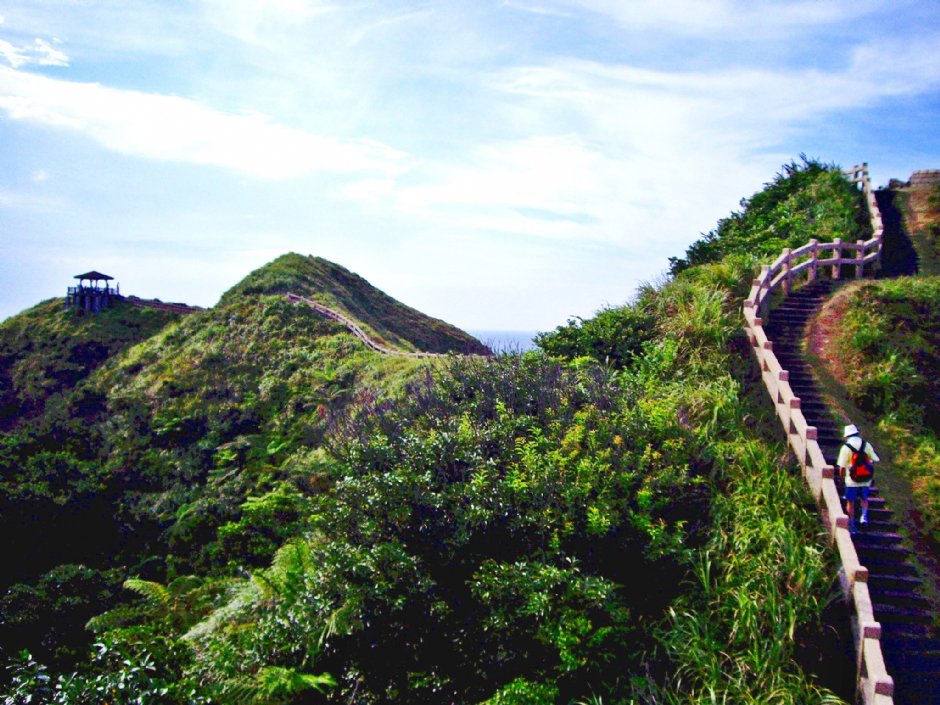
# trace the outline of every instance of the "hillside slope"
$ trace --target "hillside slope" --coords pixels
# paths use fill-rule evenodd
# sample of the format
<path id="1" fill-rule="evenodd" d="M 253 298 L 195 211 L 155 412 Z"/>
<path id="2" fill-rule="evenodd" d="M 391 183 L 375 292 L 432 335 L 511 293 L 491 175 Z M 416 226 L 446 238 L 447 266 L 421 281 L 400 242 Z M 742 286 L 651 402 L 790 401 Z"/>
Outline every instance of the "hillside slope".
<path id="1" fill-rule="evenodd" d="M 63 299 L 50 299 L 0 323 L 0 430 L 8 431 L 40 415 L 50 398 L 66 394 L 105 361 L 125 349 L 153 335 L 178 316 L 171 313 L 140 309 L 120 304 L 93 316 L 79 311 L 65 312 Z"/>
<path id="2" fill-rule="evenodd" d="M 224 305 L 235 297 L 252 294 L 283 294 L 292 293 L 315 300 L 359 322 L 368 335 L 383 346 L 423 352 L 473 354 L 486 354 L 490 351 L 476 339 L 444 321 L 432 318 L 399 302 L 373 286 L 364 279 L 341 266 L 321 258 L 290 253 L 280 257 L 264 267 L 252 273 L 241 282 L 223 295 L 219 305 Z"/>

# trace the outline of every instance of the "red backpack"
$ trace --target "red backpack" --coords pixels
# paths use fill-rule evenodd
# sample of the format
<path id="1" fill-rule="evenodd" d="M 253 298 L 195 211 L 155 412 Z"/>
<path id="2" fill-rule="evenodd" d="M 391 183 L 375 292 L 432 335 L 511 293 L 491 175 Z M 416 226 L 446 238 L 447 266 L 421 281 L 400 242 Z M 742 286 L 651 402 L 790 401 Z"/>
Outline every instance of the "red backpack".
<path id="1" fill-rule="evenodd" d="M 866 445 L 864 440 L 860 438 L 861 442 L 860 449 L 857 450 L 847 443 L 846 444 L 852 452 L 848 472 L 852 481 L 861 483 L 869 481 L 873 479 L 874 469 L 872 461 L 864 450 Z"/>

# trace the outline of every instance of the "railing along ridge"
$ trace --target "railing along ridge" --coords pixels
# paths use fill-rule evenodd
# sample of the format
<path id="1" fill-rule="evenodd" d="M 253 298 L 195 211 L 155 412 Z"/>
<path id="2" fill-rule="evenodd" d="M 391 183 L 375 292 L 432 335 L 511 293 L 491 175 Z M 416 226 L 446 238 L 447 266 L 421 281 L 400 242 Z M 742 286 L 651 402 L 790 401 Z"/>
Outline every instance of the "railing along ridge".
<path id="1" fill-rule="evenodd" d="M 415 358 L 422 358 L 441 357 L 446 355 L 440 353 L 418 352 L 413 353 L 384 347 L 368 336 L 355 321 L 341 313 L 318 302 L 293 293 L 287 293 L 287 300 L 292 303 L 303 303 L 322 315 L 343 325 L 369 348 L 383 354 Z"/>
<path id="2" fill-rule="evenodd" d="M 768 316 L 770 296 L 778 289 L 787 297 L 797 277 L 805 274 L 808 282 L 815 281 L 826 266 L 831 268 L 831 278 L 840 279 L 842 265 L 854 266 L 855 278 L 863 277 L 865 264 L 877 266 L 882 252 L 884 229 L 882 219 L 869 178 L 867 162 L 845 171 L 846 176 L 862 189 L 868 207 L 874 235 L 870 240 L 847 243 L 838 238 L 829 244 L 814 240 L 795 250 L 785 249 L 773 263 L 762 267 L 743 306 L 746 333 L 761 369 L 763 381 L 774 403 L 788 440 L 801 466 L 804 476 L 820 507 L 830 540 L 837 548 L 842 568 L 842 589 L 853 606 L 857 623 L 856 646 L 858 673 L 857 694 L 864 705 L 893 705 L 894 683 L 886 668 L 881 643 L 881 624 L 876 621 L 867 581 L 869 572 L 861 563 L 849 530 L 849 517 L 844 513 L 834 478 L 836 469 L 826 462 L 818 442 L 817 428 L 808 424 L 801 410 L 801 402 L 790 386 L 789 373 L 778 360 L 763 325 Z"/>

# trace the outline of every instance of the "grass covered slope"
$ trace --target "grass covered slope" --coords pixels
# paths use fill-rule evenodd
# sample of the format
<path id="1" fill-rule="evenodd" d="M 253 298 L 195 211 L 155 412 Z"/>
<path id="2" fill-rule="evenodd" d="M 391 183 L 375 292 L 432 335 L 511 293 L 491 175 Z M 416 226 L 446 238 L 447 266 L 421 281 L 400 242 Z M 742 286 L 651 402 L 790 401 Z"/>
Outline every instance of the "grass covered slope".
<path id="1" fill-rule="evenodd" d="M 411 351 L 470 354 L 487 354 L 489 350 L 474 338 L 455 327 L 404 305 L 374 287 L 361 277 L 338 265 L 321 258 L 290 253 L 282 256 L 264 267 L 252 273 L 223 296 L 220 303 L 224 304 L 234 297 L 249 294 L 281 294 L 292 293 L 313 299 L 358 321 L 369 335 L 385 346 Z"/>
<path id="2" fill-rule="evenodd" d="M 816 352 L 837 381 L 841 384 L 850 402 L 860 409 L 878 431 L 891 459 L 891 471 L 903 477 L 910 485 L 917 518 L 925 535 L 929 536 L 935 550 L 940 546 L 940 455 L 940 382 L 936 373 L 940 366 L 940 277 L 905 277 L 890 281 L 868 282 L 845 289 L 824 313 L 829 332 Z"/>
<path id="3" fill-rule="evenodd" d="M 245 295 L 229 297 L 211 311 L 188 318 L 138 346 L 99 375 L 95 383 L 110 401 L 108 426 L 114 440 L 105 463 L 110 473 L 138 497 L 130 505 L 160 525 L 176 570 L 267 560 L 269 553 L 253 551 L 227 556 L 213 537 L 220 524 L 239 518 L 247 494 L 262 494 L 284 479 L 307 484 L 309 477 L 298 461 L 320 445 L 333 418 L 361 392 L 382 397 L 398 392 L 423 367 L 414 360 L 380 355 L 368 349 L 342 326 L 320 316 L 309 307 L 292 305 L 279 295 Z"/>
<path id="4" fill-rule="evenodd" d="M 130 346 L 148 338 L 177 318 L 176 314 L 137 308 L 119 303 L 95 316 L 76 311 L 65 311 L 63 299 L 51 299 L 0 323 L 0 429 L 8 430 L 42 414 L 45 404 L 66 394 L 105 361 Z"/>

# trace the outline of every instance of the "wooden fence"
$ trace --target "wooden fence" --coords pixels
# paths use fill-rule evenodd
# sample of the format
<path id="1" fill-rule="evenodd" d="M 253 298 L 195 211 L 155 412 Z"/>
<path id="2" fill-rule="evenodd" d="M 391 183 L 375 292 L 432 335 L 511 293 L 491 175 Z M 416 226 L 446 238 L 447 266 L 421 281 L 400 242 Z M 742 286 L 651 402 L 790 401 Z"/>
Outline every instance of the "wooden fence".
<path id="1" fill-rule="evenodd" d="M 844 512 L 834 480 L 835 468 L 827 463 L 818 444 L 816 427 L 809 426 L 800 408 L 800 400 L 789 385 L 789 373 L 781 365 L 773 351 L 773 342 L 767 337 L 763 324 L 769 314 L 770 299 L 776 292 L 786 297 L 795 283 L 814 280 L 827 272 L 834 279 L 841 278 L 844 266 L 857 277 L 864 277 L 866 265 L 870 270 L 877 267 L 881 256 L 884 227 L 869 179 L 867 163 L 847 171 L 846 175 L 863 191 L 868 206 L 874 235 L 870 240 L 847 243 L 838 239 L 830 243 L 820 243 L 814 240 L 795 250 L 785 249 L 773 263 L 762 267 L 743 306 L 745 329 L 761 370 L 764 383 L 772 399 L 789 443 L 801 466 L 805 478 L 819 505 L 830 540 L 835 545 L 841 564 L 842 588 L 854 611 L 858 678 L 858 699 L 866 705 L 893 705 L 893 680 L 886 670 L 880 639 L 882 626 L 876 621 L 867 582 L 869 570 L 861 564 L 849 530 L 849 518 Z"/>

